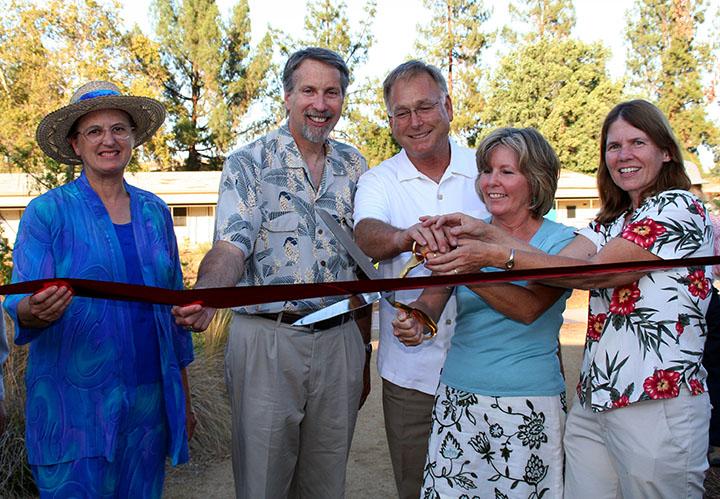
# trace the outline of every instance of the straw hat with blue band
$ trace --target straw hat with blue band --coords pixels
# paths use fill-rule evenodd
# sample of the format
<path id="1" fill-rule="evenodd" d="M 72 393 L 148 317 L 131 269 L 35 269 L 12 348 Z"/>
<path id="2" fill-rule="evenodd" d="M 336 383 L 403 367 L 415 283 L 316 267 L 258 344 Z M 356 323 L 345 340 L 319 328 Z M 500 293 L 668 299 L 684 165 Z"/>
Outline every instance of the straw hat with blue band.
<path id="1" fill-rule="evenodd" d="M 70 104 L 48 114 L 39 124 L 36 131 L 36 141 L 44 152 L 53 159 L 64 164 L 81 164 L 82 162 L 72 149 L 68 140 L 68 135 L 74 124 L 79 118 L 90 112 L 103 109 L 117 109 L 127 112 L 131 117 L 134 123 L 134 146 L 136 147 L 147 141 L 163 123 L 165 118 L 165 109 L 160 102 L 152 98 L 127 95 L 122 95 L 118 87 L 110 82 L 102 81 L 94 81 L 84 85 L 75 91 L 70 100 Z"/>

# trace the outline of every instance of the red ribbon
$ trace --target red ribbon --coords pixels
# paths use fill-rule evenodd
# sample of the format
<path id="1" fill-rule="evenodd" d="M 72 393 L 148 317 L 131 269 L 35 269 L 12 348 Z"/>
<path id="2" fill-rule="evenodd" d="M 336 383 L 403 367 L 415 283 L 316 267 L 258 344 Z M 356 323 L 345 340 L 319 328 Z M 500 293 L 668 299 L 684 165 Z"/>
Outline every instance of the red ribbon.
<path id="1" fill-rule="evenodd" d="M 67 278 L 58 278 L 30 281 L 0 286 L 0 295 L 31 294 L 53 285 L 70 286 L 75 296 L 130 301 L 139 301 L 170 305 L 185 305 L 196 303 L 216 308 L 225 308 L 281 301 L 299 300 L 324 296 L 350 295 L 365 292 L 403 290 L 443 286 L 470 285 L 488 285 L 504 282 L 588 276 L 628 272 L 656 270 L 683 267 L 701 267 L 720 264 L 720 256 L 681 259 L 659 260 L 542 268 L 523 270 L 409 278 L 349 281 L 340 281 L 328 283 L 283 285 L 251 286 L 186 290 L 175 290 L 114 282 Z"/>

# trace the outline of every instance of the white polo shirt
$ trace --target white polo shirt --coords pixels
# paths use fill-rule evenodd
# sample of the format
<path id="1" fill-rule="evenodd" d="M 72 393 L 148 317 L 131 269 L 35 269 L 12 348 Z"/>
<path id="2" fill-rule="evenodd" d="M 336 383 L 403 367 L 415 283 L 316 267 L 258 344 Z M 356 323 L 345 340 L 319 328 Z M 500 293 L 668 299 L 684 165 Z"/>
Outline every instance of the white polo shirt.
<path id="1" fill-rule="evenodd" d="M 363 174 L 360 178 L 354 200 L 354 218 L 356 225 L 361 219 L 370 218 L 379 220 L 401 229 L 414 225 L 422 215 L 434 215 L 462 212 L 477 218 L 485 218 L 488 214 L 475 189 L 475 181 L 477 174 L 474 151 L 458 145 L 450 139 L 451 151 L 451 161 L 439 183 L 420 173 L 410 161 L 404 150 Z M 393 336 L 391 323 L 396 315 L 396 310 L 382 299 L 380 306 L 380 339 L 378 356 L 378 370 L 381 377 L 397 385 L 434 395 L 453 331 L 456 313 L 456 305 L 454 295 L 448 303 L 438 323 L 438 334 L 433 340 L 424 342 L 418 347 L 406 347 Z M 397 277 L 410 255 L 408 251 L 392 259 L 380 262 L 379 269 L 385 278 Z M 398 291 L 396 298 L 406 304 L 420 296 L 421 290 Z M 429 271 L 422 265 L 410 272 L 411 277 L 430 275 Z"/>

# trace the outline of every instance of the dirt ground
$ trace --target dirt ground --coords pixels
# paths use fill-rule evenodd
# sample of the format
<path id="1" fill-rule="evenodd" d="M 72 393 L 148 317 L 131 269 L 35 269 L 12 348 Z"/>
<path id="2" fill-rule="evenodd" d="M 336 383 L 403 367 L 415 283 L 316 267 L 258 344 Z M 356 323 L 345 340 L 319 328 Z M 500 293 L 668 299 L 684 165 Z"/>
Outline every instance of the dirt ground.
<path id="1" fill-rule="evenodd" d="M 368 400 L 359 415 L 348 463 L 346 498 L 351 499 L 382 498 L 396 497 L 393 475 L 385 437 L 381 401 L 380 382 L 373 357 L 372 372 L 372 390 Z M 195 462 L 168 471 L 164 494 L 166 498 L 191 499 L 197 498 L 222 499 L 234 497 L 231 462 L 229 458 L 220 461 L 200 463 Z M 564 315 L 565 321 L 560 335 L 563 361 L 567 383 L 568 405 L 574 399 L 586 329 L 587 293 L 576 291 L 568 303 L 568 308 Z M 718 483 L 709 484 L 707 498 L 720 497 Z M 374 348 L 377 349 L 377 331 L 373 330 Z M 712 482 L 720 482 L 720 476 L 712 478 Z"/>

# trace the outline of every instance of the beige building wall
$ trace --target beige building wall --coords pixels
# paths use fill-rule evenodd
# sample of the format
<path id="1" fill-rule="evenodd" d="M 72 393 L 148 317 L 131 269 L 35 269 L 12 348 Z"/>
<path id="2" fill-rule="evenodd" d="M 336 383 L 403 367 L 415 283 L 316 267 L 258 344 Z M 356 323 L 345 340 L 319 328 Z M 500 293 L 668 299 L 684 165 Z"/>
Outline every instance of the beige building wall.
<path id="1" fill-rule="evenodd" d="M 140 172 L 127 174 L 125 178 L 128 183 L 156 194 L 168 204 L 172 212 L 176 235 L 179 243 L 193 245 L 211 243 L 213 238 L 215 207 L 217 202 L 219 181 L 221 172 Z M 20 218 L 27 204 L 41 192 L 34 181 L 27 174 L 0 174 L 0 225 L 6 238 L 12 246 L 15 242 Z"/>
<path id="2" fill-rule="evenodd" d="M 130 184 L 155 193 L 169 205 L 172 212 L 176 236 L 180 245 L 211 244 L 213 237 L 215 209 L 221 172 L 142 172 L 126 175 L 126 180 Z M 586 225 L 596 215 L 599 205 L 594 177 L 567 171 L 562 171 L 556 196 L 554 217 L 556 221 L 580 228 Z M 12 245 L 16 238 L 19 220 L 26 206 L 40 191 L 30 177 L 24 174 L 0 174 L 0 225 L 3 229 L 4 235 Z"/>

